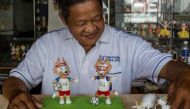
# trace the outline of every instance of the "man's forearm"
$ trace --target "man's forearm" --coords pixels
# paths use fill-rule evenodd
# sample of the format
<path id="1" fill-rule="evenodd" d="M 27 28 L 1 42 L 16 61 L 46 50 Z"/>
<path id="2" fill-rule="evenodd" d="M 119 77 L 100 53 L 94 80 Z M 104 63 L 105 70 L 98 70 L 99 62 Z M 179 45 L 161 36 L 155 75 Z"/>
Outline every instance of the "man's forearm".
<path id="1" fill-rule="evenodd" d="M 180 76 L 180 72 L 181 73 L 187 70 L 190 70 L 190 66 L 189 65 L 184 63 L 180 61 L 171 61 L 167 63 L 162 69 L 159 75 L 161 77 L 169 80 L 172 81 L 178 76 Z"/>
<path id="2" fill-rule="evenodd" d="M 12 77 L 8 78 L 8 79 L 4 81 L 3 88 L 2 87 L 3 96 L 9 100 L 13 99 L 14 97 L 20 93 L 25 92 L 27 92 L 27 88 L 24 82 L 21 80 L 15 77 Z"/>

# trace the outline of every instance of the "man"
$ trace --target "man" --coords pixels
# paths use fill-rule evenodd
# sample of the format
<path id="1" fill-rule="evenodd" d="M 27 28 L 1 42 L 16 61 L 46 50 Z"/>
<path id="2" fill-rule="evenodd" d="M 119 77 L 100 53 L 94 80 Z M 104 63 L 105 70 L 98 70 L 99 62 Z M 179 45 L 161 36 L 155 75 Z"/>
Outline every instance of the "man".
<path id="1" fill-rule="evenodd" d="M 37 40 L 33 45 L 26 55 L 26 58 L 19 64 L 17 68 L 12 70 L 10 74 L 11 76 L 8 80 L 4 82 L 3 90 L 3 94 L 10 102 L 9 106 L 16 109 L 18 108 L 35 109 L 39 107 L 39 104 L 27 91 L 34 87 L 39 83 L 42 82 L 42 94 L 53 94 L 51 83 L 57 76 L 53 74 L 52 69 L 58 57 L 59 58 L 64 58 L 67 62 L 72 72 L 70 76 L 79 80 L 79 83 L 71 85 L 71 90 L 72 94 L 94 94 L 96 87 L 96 83 L 90 79 L 95 75 L 95 70 L 94 65 L 99 57 L 108 58 L 112 66 L 112 70 L 108 73 L 116 78 L 116 79 L 112 81 L 112 87 L 120 93 L 130 93 L 131 87 L 131 83 L 135 78 L 145 77 L 157 83 L 161 83 L 164 81 L 160 77 L 170 80 L 172 84 L 169 89 L 169 95 L 172 107 L 172 109 L 176 109 L 181 108 L 186 109 L 190 108 L 190 67 L 180 62 L 174 62 L 169 54 L 164 54 L 154 49 L 145 41 L 138 37 L 130 35 L 114 29 L 104 24 L 102 13 L 102 9 L 101 0 L 57 0 L 60 10 L 60 17 L 67 27 L 67 28 L 49 33 L 46 34 Z"/>

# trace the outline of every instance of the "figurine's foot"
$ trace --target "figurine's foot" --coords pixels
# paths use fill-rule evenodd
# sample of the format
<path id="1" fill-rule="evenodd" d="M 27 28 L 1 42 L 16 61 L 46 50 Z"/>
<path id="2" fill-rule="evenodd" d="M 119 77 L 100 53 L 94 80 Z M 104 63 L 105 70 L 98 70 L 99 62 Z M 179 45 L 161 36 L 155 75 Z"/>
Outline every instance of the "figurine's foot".
<path id="1" fill-rule="evenodd" d="M 71 100 L 66 100 L 66 104 L 71 104 L 72 103 Z"/>
<path id="2" fill-rule="evenodd" d="M 106 104 L 111 104 L 111 100 L 110 99 L 106 99 Z"/>
<path id="3" fill-rule="evenodd" d="M 64 104 L 64 100 L 60 100 L 59 104 Z"/>
<path id="4" fill-rule="evenodd" d="M 56 96 L 55 92 L 52 96 L 52 98 L 55 98 Z"/>

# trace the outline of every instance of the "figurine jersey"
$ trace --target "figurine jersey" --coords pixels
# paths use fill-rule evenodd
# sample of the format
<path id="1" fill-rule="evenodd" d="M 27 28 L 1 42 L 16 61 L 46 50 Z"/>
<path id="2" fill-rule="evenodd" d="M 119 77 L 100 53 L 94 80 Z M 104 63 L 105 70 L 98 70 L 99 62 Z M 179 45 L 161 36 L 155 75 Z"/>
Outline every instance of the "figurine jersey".
<path id="1" fill-rule="evenodd" d="M 111 88 L 112 90 L 112 85 L 111 80 L 110 82 L 111 77 L 107 76 L 104 78 L 98 77 L 100 76 L 94 76 L 96 77 L 94 78 L 99 80 L 99 84 L 98 88 L 97 95 L 102 95 L 102 94 L 106 96 L 109 96 L 110 94 Z"/>
<path id="2" fill-rule="evenodd" d="M 57 59 L 57 60 L 54 67 L 53 72 L 59 76 L 59 77 L 54 80 L 53 83 L 54 93 L 52 97 L 55 98 L 57 96 L 61 97 L 60 98 L 60 104 L 64 104 L 64 97 L 66 94 L 66 104 L 70 104 L 72 103 L 70 99 L 70 82 L 77 82 L 77 80 L 75 80 L 67 76 L 71 73 L 70 72 L 68 65 L 64 59 L 60 60 L 61 59 Z"/>
<path id="3" fill-rule="evenodd" d="M 53 83 L 58 85 L 54 85 L 54 89 L 55 91 L 59 91 L 59 96 L 69 95 L 70 97 L 70 82 L 72 82 L 72 78 L 68 77 L 64 78 L 59 77 L 55 79 Z M 58 88 L 55 87 L 59 86 L 58 87 Z"/>

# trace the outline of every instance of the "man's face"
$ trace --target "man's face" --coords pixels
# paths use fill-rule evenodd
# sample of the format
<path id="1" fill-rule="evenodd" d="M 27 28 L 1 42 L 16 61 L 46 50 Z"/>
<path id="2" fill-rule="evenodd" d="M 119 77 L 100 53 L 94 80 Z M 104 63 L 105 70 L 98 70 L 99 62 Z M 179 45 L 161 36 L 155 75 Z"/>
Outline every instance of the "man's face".
<path id="1" fill-rule="evenodd" d="M 87 47 L 88 49 L 89 47 L 91 48 L 95 45 L 97 41 L 100 37 L 104 30 L 104 21 L 102 13 L 102 9 L 100 5 L 97 0 L 90 0 L 83 3 L 77 4 L 71 7 L 70 8 L 70 14 L 66 22 L 67 25 L 71 33 L 75 38 L 77 40 L 78 40 L 81 45 L 85 48 Z"/>

